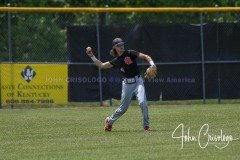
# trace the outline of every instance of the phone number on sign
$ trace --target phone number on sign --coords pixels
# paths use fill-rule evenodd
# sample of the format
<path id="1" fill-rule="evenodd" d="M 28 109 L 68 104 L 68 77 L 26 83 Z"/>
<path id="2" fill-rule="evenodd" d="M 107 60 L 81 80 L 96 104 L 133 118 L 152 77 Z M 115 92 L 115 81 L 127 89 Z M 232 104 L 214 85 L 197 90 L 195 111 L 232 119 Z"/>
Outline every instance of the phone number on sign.
<path id="1" fill-rule="evenodd" d="M 14 99 L 16 100 L 12 99 L 7 99 L 6 102 L 8 104 L 45 104 L 54 103 L 54 100 L 52 99 L 42 99 L 28 100 L 20 100 Z"/>

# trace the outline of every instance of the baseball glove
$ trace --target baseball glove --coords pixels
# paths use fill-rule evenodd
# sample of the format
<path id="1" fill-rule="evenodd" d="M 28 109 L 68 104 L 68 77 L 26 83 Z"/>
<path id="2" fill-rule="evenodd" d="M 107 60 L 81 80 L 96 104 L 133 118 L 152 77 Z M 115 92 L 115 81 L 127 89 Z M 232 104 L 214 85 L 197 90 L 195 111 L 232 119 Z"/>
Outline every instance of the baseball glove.
<path id="1" fill-rule="evenodd" d="M 157 68 L 154 64 L 153 66 L 150 66 L 146 71 L 144 75 L 145 78 L 155 78 L 157 75 Z"/>

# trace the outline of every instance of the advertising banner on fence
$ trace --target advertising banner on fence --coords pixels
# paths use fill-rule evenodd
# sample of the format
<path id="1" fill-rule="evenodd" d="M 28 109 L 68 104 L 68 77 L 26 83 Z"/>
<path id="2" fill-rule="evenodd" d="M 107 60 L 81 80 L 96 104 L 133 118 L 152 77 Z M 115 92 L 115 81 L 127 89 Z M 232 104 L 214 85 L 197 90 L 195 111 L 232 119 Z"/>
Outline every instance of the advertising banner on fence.
<path id="1" fill-rule="evenodd" d="M 68 101 L 68 86 L 67 82 L 68 72 L 68 68 L 66 64 L 0 64 L 1 70 L 1 95 L 2 99 L 1 101 L 3 105 L 14 104 L 66 104 Z"/>

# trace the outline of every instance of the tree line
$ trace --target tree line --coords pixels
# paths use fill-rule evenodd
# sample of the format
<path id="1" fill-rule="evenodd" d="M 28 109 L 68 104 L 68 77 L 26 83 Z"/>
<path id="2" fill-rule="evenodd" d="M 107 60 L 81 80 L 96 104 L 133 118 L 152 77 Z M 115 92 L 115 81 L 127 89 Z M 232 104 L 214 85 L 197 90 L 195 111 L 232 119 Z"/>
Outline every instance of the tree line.
<path id="1" fill-rule="evenodd" d="M 16 62 L 20 61 L 21 62 L 64 62 L 68 61 L 67 44 L 66 27 L 72 25 L 96 25 L 96 13 L 29 13 L 10 13 L 11 23 L 11 45 L 9 45 L 9 36 L 8 19 L 9 13 L 0 12 L 0 61 L 9 61 L 9 46 L 11 46 L 12 54 L 12 60 Z M 0 6 L 27 7 L 213 7 L 217 4 L 219 7 L 226 6 L 237 6 L 240 4 L 240 0 L 225 0 L 205 1 L 187 0 L 183 1 L 169 0 L 139 0 L 135 1 L 129 0 L 83 0 L 79 1 L 67 0 L 50 0 L 46 1 L 26 0 L 0 0 Z M 120 26 L 133 25 L 145 23 L 199 23 L 199 13 L 99 13 L 99 19 L 100 25 L 115 25 Z M 216 13 L 204 13 L 204 22 L 213 22 L 217 20 L 220 22 L 237 22 L 240 16 L 236 13 L 220 13 L 216 15 Z"/>

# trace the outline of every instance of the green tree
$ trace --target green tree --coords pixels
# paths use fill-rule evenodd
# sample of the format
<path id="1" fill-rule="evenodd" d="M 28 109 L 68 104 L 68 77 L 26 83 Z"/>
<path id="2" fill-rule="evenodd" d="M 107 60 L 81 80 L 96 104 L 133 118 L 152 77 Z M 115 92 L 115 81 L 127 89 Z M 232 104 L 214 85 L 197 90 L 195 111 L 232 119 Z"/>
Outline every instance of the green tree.
<path id="1" fill-rule="evenodd" d="M 13 52 L 13 61 L 67 61 L 67 48 L 66 28 L 70 25 L 95 25 L 96 21 L 96 13 L 91 13 L 84 12 L 80 13 L 12 13 L 12 30 Z M 0 0 L 0 6 L 6 6 L 9 2 L 11 6 L 38 7 L 104 7 L 107 5 L 110 7 L 213 7 L 217 4 L 219 7 L 228 6 L 237 6 L 240 4 L 240 0 L 215 0 L 211 1 L 191 0 L 175 1 L 177 0 L 134 0 L 136 1 L 128 0 L 82 0 L 80 1 L 64 0 L 40 1 L 32 0 Z M 107 19 L 110 25 L 133 25 L 145 23 L 199 23 L 199 13 L 100 13 L 100 23 L 105 26 L 105 20 Z M 8 61 L 8 42 L 7 13 L 0 12 L 0 61 Z M 204 22 L 214 22 L 216 16 L 220 22 L 234 22 L 238 21 L 239 17 L 238 13 L 204 13 Z"/>
<path id="2" fill-rule="evenodd" d="M 8 59 L 8 36 L 7 31 L 8 33 L 7 26 L 7 21 L 6 17 L 7 19 L 6 13 L 0 13 L 0 62 L 3 61 L 7 61 Z"/>
<path id="3" fill-rule="evenodd" d="M 57 61 L 67 61 L 66 40 L 66 35 L 65 30 L 61 30 L 61 28 L 55 23 L 53 19 L 53 15 L 49 14 L 45 14 L 40 16 L 42 14 L 28 14 L 24 14 L 18 15 L 18 21 L 13 27 L 13 38 L 14 58 L 13 56 L 14 61 L 42 61 L 46 62 Z"/>

